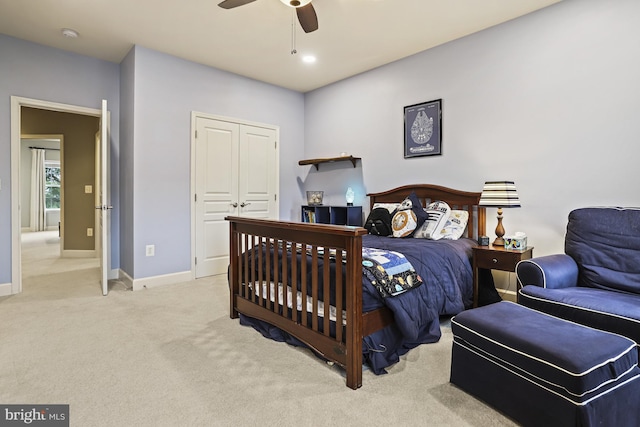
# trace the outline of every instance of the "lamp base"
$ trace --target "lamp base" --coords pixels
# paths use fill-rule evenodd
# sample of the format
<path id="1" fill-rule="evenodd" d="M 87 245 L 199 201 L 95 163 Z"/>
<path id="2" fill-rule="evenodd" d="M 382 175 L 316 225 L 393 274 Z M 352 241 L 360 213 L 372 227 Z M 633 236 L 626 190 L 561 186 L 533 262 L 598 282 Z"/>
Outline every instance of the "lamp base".
<path id="1" fill-rule="evenodd" d="M 495 233 L 497 237 L 496 238 L 492 244 L 494 246 L 500 246 L 504 247 L 505 242 L 504 241 L 503 237 L 505 233 L 505 232 L 504 228 L 502 224 L 503 216 L 503 212 L 501 207 L 499 207 L 497 211 L 497 219 L 498 221 Z"/>

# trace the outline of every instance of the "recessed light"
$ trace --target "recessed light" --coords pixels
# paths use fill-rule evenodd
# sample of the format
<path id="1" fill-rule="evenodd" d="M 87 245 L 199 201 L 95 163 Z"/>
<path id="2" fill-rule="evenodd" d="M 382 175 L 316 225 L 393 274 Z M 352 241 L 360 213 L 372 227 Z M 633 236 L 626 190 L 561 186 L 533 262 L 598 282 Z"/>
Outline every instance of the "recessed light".
<path id="1" fill-rule="evenodd" d="M 301 59 L 306 63 L 312 63 L 316 62 L 316 57 L 312 55 L 306 55 Z"/>
<path id="2" fill-rule="evenodd" d="M 77 38 L 79 34 L 78 33 L 78 32 L 72 29 L 64 28 L 61 31 L 63 36 L 70 38 Z"/>

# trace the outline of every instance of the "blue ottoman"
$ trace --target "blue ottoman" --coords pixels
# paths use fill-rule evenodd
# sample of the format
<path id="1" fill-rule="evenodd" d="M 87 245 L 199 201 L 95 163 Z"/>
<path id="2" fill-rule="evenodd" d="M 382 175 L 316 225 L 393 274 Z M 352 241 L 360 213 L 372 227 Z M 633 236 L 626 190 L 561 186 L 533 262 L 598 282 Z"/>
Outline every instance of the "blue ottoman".
<path id="1" fill-rule="evenodd" d="M 511 302 L 501 302 L 463 312 L 452 318 L 451 327 L 454 336 L 450 381 L 463 390 L 484 401 L 522 425 L 542 426 L 637 426 L 640 422 L 640 372 L 636 342 L 622 336 L 586 327 L 538 312 Z"/>

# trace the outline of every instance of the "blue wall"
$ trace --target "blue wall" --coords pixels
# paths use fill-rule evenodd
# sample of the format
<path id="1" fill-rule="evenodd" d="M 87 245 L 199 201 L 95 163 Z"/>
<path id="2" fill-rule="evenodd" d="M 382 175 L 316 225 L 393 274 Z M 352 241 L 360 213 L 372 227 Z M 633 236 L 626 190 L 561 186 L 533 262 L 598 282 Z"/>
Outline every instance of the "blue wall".
<path id="1" fill-rule="evenodd" d="M 280 126 L 280 218 L 297 220 L 305 189 L 325 190 L 325 203 L 342 203 L 347 186 L 355 189 L 358 203 L 366 204 L 365 193 L 410 183 L 427 182 L 479 192 L 485 180 L 515 179 L 524 207 L 505 211 L 506 232 L 526 231 L 537 255 L 561 250 L 567 215 L 572 208 L 590 205 L 640 205 L 640 197 L 633 187 L 640 179 L 635 162 L 640 155 L 637 137 L 640 132 L 640 57 L 636 51 L 640 33 L 640 1 L 566 0 L 548 8 L 303 95 L 137 46 L 118 65 L 0 35 L 0 123 L 0 284 L 11 281 L 10 201 L 10 95 L 97 108 L 105 97 L 112 113 L 112 139 L 113 263 L 135 279 L 190 270 L 190 113 L 196 111 Z M 443 98 L 443 155 L 403 159 L 403 106 Z M 301 158 L 338 156 L 342 151 L 364 158 L 355 169 L 349 163 L 322 165 L 320 170 L 296 165 Z M 144 257 L 145 244 L 156 244 L 156 257 Z M 487 229 L 493 234 L 495 210 L 489 210 Z"/>
<path id="2" fill-rule="evenodd" d="M 11 183 L 10 96 L 16 96 L 97 109 L 101 109 L 101 99 L 107 99 L 111 115 L 111 178 L 112 198 L 117 205 L 118 196 L 119 94 L 119 65 L 46 47 L 0 34 L 0 111 L 0 178 L 2 185 L 0 192 L 0 284 L 11 282 L 12 273 L 11 240 Z M 112 215 L 113 236 L 117 237 L 112 240 L 112 263 L 116 268 L 119 264 L 118 213 L 117 207 Z"/>
<path id="3" fill-rule="evenodd" d="M 567 215 L 571 209 L 591 205 L 640 206 L 640 193 L 634 189 L 640 179 L 637 161 L 640 156 L 638 137 L 640 133 L 640 56 L 637 49 L 640 36 L 640 2 L 633 0 L 606 2 L 595 0 L 566 0 L 542 10 L 306 94 L 305 99 L 305 156 L 312 158 L 347 152 L 363 157 L 361 166 L 355 170 L 342 166 L 333 170 L 308 168 L 299 178 L 307 189 L 325 190 L 325 196 L 343 201 L 347 183 L 360 187 L 359 195 L 412 183 L 432 183 L 472 191 L 480 191 L 485 180 L 515 180 L 523 208 L 504 210 L 504 225 L 508 233 L 525 231 L 537 255 L 562 251 Z M 403 159 L 403 107 L 439 98 L 443 99 L 443 133 L 442 156 Z M 491 237 L 497 223 L 495 209 L 488 209 L 487 229 Z"/>
<path id="4" fill-rule="evenodd" d="M 294 166 L 303 154 L 304 118 L 304 98 L 302 94 L 187 61 L 138 46 L 135 50 L 134 90 L 135 94 L 133 144 L 126 149 L 133 151 L 133 176 L 126 179 L 133 184 L 132 218 L 125 228 L 133 230 L 132 250 L 135 269 L 131 277 L 140 278 L 191 270 L 191 222 L 190 167 L 191 115 L 193 111 L 280 126 L 280 215 L 288 219 L 293 211 L 298 212 L 300 200 L 297 196 Z M 145 257 L 146 244 L 155 244 L 155 257 Z"/>
<path id="5" fill-rule="evenodd" d="M 136 46 L 119 65 L 65 52 L 9 37 L 0 35 L 0 96 L 7 100 L 0 105 L 0 163 L 0 284 L 11 282 L 11 242 L 10 95 L 94 108 L 99 108 L 101 99 L 108 99 L 111 115 L 111 186 L 113 210 L 112 217 L 112 268 L 119 268 L 135 279 L 191 270 L 190 132 L 192 111 L 275 125 L 280 127 L 280 215 L 287 220 L 299 210 L 300 190 L 296 182 L 297 161 L 303 156 L 304 118 L 304 96 L 299 93 L 232 74 Z M 156 257 L 144 257 L 145 244 L 156 244 Z"/>

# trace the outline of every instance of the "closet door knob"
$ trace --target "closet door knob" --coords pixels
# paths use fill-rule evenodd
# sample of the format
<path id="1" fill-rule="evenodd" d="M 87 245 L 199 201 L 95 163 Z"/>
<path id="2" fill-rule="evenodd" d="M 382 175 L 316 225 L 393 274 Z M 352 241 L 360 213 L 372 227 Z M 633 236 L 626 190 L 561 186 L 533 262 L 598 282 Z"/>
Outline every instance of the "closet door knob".
<path id="1" fill-rule="evenodd" d="M 244 202 L 239 206 L 244 207 L 245 207 L 251 204 L 251 202 Z"/>
<path id="2" fill-rule="evenodd" d="M 231 202 L 232 207 L 236 208 L 237 206 L 238 208 L 238 203 L 234 203 L 236 202 L 232 203 Z"/>

